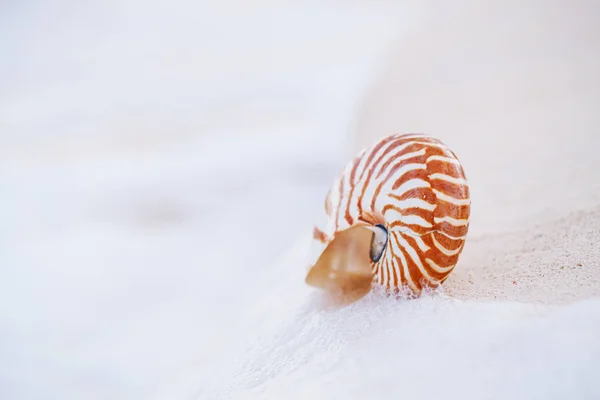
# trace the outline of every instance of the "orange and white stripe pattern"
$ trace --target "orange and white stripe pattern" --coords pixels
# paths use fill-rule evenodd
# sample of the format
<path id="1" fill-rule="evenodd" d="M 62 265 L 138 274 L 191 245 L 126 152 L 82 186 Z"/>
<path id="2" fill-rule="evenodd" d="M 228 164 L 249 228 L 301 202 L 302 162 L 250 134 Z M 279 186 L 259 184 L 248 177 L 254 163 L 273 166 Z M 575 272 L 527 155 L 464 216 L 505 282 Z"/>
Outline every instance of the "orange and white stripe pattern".
<path id="1" fill-rule="evenodd" d="M 374 145 L 364 150 L 349 163 L 328 194 L 325 201 L 326 225 L 314 227 L 313 238 L 323 250 L 334 238 L 336 233 L 358 224 L 383 225 L 388 231 L 388 241 L 381 257 L 371 263 L 374 282 L 388 289 L 396 290 L 406 287 L 418 295 L 425 286 L 435 287 L 445 280 L 456 265 L 464 244 L 469 225 L 470 205 L 469 187 L 462 166 L 454 153 L 440 140 L 421 134 L 399 134 L 383 138 Z"/>

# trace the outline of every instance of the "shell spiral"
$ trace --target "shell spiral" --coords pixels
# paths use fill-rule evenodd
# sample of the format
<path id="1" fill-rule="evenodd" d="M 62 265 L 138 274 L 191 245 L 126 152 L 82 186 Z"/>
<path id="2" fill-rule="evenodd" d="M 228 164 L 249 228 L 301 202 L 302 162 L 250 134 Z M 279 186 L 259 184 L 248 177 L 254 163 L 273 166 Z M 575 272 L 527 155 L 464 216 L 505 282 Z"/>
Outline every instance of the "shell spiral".
<path id="1" fill-rule="evenodd" d="M 418 295 L 425 286 L 435 287 L 444 281 L 456 265 L 463 248 L 469 226 L 470 202 L 469 187 L 462 166 L 454 153 L 438 139 L 422 134 L 399 134 L 386 137 L 360 152 L 346 167 L 327 194 L 325 202 L 325 224 L 314 226 L 313 239 L 323 251 L 342 232 L 354 226 L 383 226 L 387 231 L 387 244 L 378 260 L 369 259 L 372 283 L 394 291 L 405 287 Z"/>

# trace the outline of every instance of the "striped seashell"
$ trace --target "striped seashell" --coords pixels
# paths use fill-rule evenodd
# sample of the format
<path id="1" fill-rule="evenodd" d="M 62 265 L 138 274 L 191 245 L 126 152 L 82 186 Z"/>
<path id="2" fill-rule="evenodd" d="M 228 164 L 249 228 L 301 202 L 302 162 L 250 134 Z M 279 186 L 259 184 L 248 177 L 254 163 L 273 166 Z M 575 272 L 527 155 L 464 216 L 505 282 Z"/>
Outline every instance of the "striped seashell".
<path id="1" fill-rule="evenodd" d="M 469 225 L 470 205 L 469 187 L 462 167 L 455 154 L 440 140 L 422 134 L 400 134 L 386 137 L 363 151 L 349 163 L 326 196 L 324 223 L 314 227 L 313 236 L 316 253 L 306 278 L 309 285 L 328 290 L 370 289 L 374 284 L 393 292 L 406 291 L 410 294 L 419 295 L 424 287 L 436 287 L 446 279 L 455 266 L 464 245 Z"/>

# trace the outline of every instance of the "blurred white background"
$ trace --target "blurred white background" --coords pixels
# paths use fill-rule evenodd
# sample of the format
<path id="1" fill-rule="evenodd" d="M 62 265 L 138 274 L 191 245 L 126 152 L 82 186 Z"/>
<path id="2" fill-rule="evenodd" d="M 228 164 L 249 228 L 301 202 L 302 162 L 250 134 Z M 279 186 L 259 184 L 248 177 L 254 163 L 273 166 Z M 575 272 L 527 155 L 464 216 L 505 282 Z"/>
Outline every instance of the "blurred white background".
<path id="1" fill-rule="evenodd" d="M 239 322 L 248 298 L 265 289 L 254 281 L 311 223 L 311 212 L 319 207 L 330 182 L 343 161 L 350 116 L 361 92 L 381 65 L 384 52 L 409 19 L 408 8 L 364 2 L 307 2 L 297 5 L 273 1 L 178 2 L 136 1 L 32 1 L 1 3 L 0 16 L 0 391 L 2 399 L 97 399 L 186 398 L 199 391 L 220 356 L 241 333 Z"/>

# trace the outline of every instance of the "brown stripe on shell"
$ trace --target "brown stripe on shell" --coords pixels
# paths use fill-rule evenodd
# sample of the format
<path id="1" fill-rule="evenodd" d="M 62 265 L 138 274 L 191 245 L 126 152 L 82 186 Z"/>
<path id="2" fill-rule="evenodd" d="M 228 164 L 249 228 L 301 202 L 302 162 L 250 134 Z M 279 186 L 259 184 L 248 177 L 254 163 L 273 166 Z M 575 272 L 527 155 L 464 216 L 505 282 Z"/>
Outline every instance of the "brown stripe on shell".
<path id="1" fill-rule="evenodd" d="M 428 168 L 434 171 L 456 178 L 464 178 L 464 174 L 461 167 L 460 169 L 456 164 L 450 163 L 440 160 L 434 160 L 427 161 Z"/>
<path id="2" fill-rule="evenodd" d="M 453 239 L 443 234 L 438 231 L 434 231 L 428 239 L 436 238 L 435 239 L 438 243 L 447 249 L 453 251 L 461 247 L 464 243 L 464 239 Z"/>
<path id="3" fill-rule="evenodd" d="M 355 180 L 356 170 L 361 160 L 361 156 L 357 156 L 353 161 L 353 163 L 350 174 L 349 178 L 349 182 L 351 186 L 350 189 L 346 206 L 345 213 L 345 219 L 349 225 L 352 225 L 354 221 L 350 213 L 350 205 L 356 184 L 355 185 Z"/>
<path id="4" fill-rule="evenodd" d="M 470 210 L 470 205 L 457 205 L 438 199 L 436 208 L 434 212 L 435 217 L 440 217 L 447 216 L 451 217 L 455 219 L 468 219 Z"/>
<path id="5" fill-rule="evenodd" d="M 373 212 L 366 211 L 359 215 L 358 219 L 363 222 L 365 222 L 371 225 L 376 225 L 378 224 L 385 225 L 385 221 L 384 217 L 381 213 Z"/>
<path id="6" fill-rule="evenodd" d="M 446 195 L 454 198 L 458 200 L 465 200 L 469 198 L 468 189 L 463 185 L 457 185 L 457 184 L 441 180 L 431 180 L 430 184 L 432 189 L 439 191 Z"/>
<path id="7" fill-rule="evenodd" d="M 439 222 L 434 225 L 435 229 L 440 231 L 454 238 L 458 238 L 463 237 L 467 234 L 468 229 L 468 225 L 462 226 L 455 226 L 445 221 Z"/>
<path id="8" fill-rule="evenodd" d="M 435 242 L 449 251 L 453 252 L 462 247 L 465 241 L 461 239 L 450 239 L 442 234 L 438 231 L 434 231 L 420 237 L 423 241 L 430 249 L 426 254 L 432 251 L 436 252 L 440 250 L 438 250 Z M 434 256 L 434 254 L 428 254 L 428 257 Z M 445 239 L 440 239 L 440 237 L 443 238 Z"/>
<path id="9" fill-rule="evenodd" d="M 396 170 L 402 166 L 407 163 L 424 163 L 425 159 L 426 151 L 424 155 L 416 155 L 412 157 L 405 159 L 400 162 L 392 169 L 388 175 L 383 181 L 387 181 L 392 174 Z M 407 154 L 419 152 L 423 148 L 417 144 L 407 146 L 404 150 L 403 148 L 402 154 Z M 378 179 L 387 168 L 395 161 L 393 158 L 389 158 L 381 167 L 379 172 L 375 178 Z M 418 161 L 413 159 L 418 158 Z"/>
<path id="10" fill-rule="evenodd" d="M 369 155 L 362 172 L 359 180 L 365 179 L 366 184 L 364 184 L 361 192 L 359 196 L 359 200 L 357 204 L 359 215 L 362 213 L 362 202 L 360 201 L 365 195 L 367 189 L 369 185 L 368 184 L 371 180 L 375 169 L 388 152 L 395 146 L 397 147 L 397 143 L 404 143 L 401 138 L 395 136 L 391 136 L 382 140 L 377 144 L 372 149 L 364 154 L 369 153 Z M 387 151 L 380 155 L 376 161 L 375 157 L 381 148 L 382 148 L 389 143 L 396 141 L 388 147 Z M 365 173 L 367 173 L 365 178 Z"/>
<path id="11" fill-rule="evenodd" d="M 399 138 L 394 142 L 387 148 L 385 153 L 381 154 L 373 164 L 369 164 L 369 168 L 366 180 L 370 181 L 376 168 L 387 155 L 395 149 L 400 146 L 410 142 L 413 139 L 403 139 Z"/>
<path id="12" fill-rule="evenodd" d="M 398 287 L 401 283 L 401 278 L 396 270 L 396 265 L 392 258 L 391 257 L 387 257 L 386 259 L 389 267 L 392 274 L 392 279 L 390 281 L 389 287 L 392 288 Z M 386 250 L 387 252 L 387 247 Z"/>
<path id="13" fill-rule="evenodd" d="M 407 171 L 400 176 L 393 185 L 392 190 L 396 190 L 403 184 L 412 179 L 417 179 L 428 180 L 428 174 L 426 170 L 422 169 L 415 169 Z M 377 187 L 371 201 L 371 209 L 374 209 L 377 200 L 383 187 L 391 177 L 402 165 L 394 167 L 389 173 L 386 179 L 382 180 Z"/>
<path id="14" fill-rule="evenodd" d="M 341 205 L 343 199 L 344 187 L 344 174 L 343 172 L 339 180 L 339 197 L 337 206 L 335 210 L 335 231 L 337 231 L 339 226 L 339 213 Z"/>
<path id="15" fill-rule="evenodd" d="M 398 177 L 396 181 L 392 187 L 392 190 L 396 190 L 405 183 L 410 180 L 415 179 L 420 179 L 425 181 L 429 181 L 429 172 L 425 169 L 416 169 L 407 171 L 399 177 Z M 422 191 L 425 189 L 419 188 L 415 190 Z M 416 189 L 412 189 L 410 190 L 414 190 Z M 419 197 L 421 196 L 416 196 Z"/>
<path id="16" fill-rule="evenodd" d="M 396 244 L 403 256 L 406 261 L 407 268 L 406 268 L 410 276 L 410 279 L 418 291 L 422 289 L 421 280 L 422 276 L 417 266 L 412 258 L 400 243 L 395 233 L 392 237 L 395 239 Z M 400 266 L 402 266 L 402 260 L 399 256 L 393 255 L 398 258 L 396 259 Z M 405 283 L 409 284 L 408 279 Z"/>
<path id="17" fill-rule="evenodd" d="M 429 281 L 434 280 L 438 281 L 442 279 L 446 274 L 437 272 L 426 262 L 426 258 L 431 258 L 431 252 L 435 251 L 435 247 L 431 247 L 428 251 L 424 253 L 420 251 L 415 239 L 411 235 L 403 234 L 403 238 L 416 250 L 424 270 L 428 273 L 425 277 L 421 272 L 415 264 L 415 266 L 417 275 L 420 274 L 422 279 Z"/>
<path id="18" fill-rule="evenodd" d="M 317 227 L 314 227 L 313 232 L 313 238 L 317 240 L 322 243 L 327 243 L 329 239 L 328 235 Z"/>
<path id="19" fill-rule="evenodd" d="M 330 190 L 327 195 L 325 201 L 325 211 L 327 215 L 327 216 L 331 216 L 332 214 L 333 209 L 332 208 L 333 206 L 331 200 L 331 190 Z"/>

